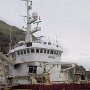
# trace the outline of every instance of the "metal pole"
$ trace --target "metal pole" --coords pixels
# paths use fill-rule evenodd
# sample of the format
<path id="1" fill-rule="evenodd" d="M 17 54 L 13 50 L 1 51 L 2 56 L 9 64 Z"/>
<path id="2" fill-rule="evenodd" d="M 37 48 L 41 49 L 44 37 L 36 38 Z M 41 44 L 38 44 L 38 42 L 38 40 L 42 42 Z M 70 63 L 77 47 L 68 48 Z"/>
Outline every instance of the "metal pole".
<path id="1" fill-rule="evenodd" d="M 30 12 L 29 12 L 31 8 L 31 7 L 32 3 L 31 5 L 28 4 L 33 2 L 30 1 L 28 0 L 26 1 L 27 3 L 27 28 L 25 41 L 26 43 L 31 42 L 32 42 L 32 37 L 31 30 L 30 17 Z"/>

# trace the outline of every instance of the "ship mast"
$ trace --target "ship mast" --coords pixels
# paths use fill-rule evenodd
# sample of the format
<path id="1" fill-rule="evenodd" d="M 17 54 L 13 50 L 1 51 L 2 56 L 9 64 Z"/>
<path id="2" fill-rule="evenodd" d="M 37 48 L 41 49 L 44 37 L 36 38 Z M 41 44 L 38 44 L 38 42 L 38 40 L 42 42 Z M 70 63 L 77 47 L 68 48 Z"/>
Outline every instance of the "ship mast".
<path id="1" fill-rule="evenodd" d="M 25 41 L 26 43 L 30 43 L 28 42 L 32 43 L 32 38 L 31 29 L 30 16 L 30 11 L 32 8 L 32 1 L 28 0 L 26 0 L 27 12 L 27 28 Z M 29 6 L 29 4 L 30 4 L 30 5 Z"/>
<path id="2" fill-rule="evenodd" d="M 26 33 L 25 42 L 27 45 L 28 46 L 32 46 L 32 40 L 33 42 L 32 37 L 33 30 L 32 32 L 31 28 L 31 24 L 32 24 L 36 21 L 38 20 L 38 14 L 35 12 L 31 14 L 33 15 L 29 14 L 32 12 L 30 12 L 32 9 L 32 1 L 30 0 L 23 0 L 21 1 L 26 1 L 27 11 L 27 17 L 26 15 L 27 19 L 27 28 Z M 37 31 L 36 29 L 35 32 Z"/>

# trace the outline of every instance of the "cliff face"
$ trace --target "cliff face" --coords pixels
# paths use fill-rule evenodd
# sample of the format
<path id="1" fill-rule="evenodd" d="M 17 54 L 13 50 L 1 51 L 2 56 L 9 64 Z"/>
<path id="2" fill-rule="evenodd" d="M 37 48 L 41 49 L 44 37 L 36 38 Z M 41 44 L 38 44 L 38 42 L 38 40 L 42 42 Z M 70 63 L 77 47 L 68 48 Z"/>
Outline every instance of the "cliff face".
<path id="1" fill-rule="evenodd" d="M 9 46 L 10 40 L 10 26 L 11 28 L 11 35 L 12 43 L 15 44 L 19 41 L 24 40 L 25 34 L 26 33 L 22 30 L 14 26 L 11 26 L 6 23 L 5 22 L 0 20 L 0 51 L 4 53 L 4 54 L 8 53 Z"/>

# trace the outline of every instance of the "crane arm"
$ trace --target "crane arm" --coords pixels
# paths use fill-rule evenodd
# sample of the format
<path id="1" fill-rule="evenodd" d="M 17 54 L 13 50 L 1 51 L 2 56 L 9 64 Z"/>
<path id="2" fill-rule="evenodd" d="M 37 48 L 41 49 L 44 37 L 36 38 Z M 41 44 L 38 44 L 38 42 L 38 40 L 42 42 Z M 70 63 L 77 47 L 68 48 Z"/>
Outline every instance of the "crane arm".
<path id="1" fill-rule="evenodd" d="M 11 60 L 9 60 L 11 59 L 6 56 L 1 52 L 0 53 L 0 59 L 3 61 L 5 61 L 11 65 L 14 65 L 14 62 Z"/>

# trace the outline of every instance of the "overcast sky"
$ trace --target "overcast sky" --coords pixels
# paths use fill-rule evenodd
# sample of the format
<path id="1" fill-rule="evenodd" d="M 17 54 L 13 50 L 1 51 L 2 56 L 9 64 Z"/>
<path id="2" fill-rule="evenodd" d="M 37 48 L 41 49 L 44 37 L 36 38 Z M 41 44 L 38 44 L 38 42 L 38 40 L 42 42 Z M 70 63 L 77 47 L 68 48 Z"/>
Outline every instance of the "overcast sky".
<path id="1" fill-rule="evenodd" d="M 42 33 L 43 33 L 47 36 L 51 36 L 49 37 L 55 40 L 57 35 L 57 37 L 58 42 L 60 42 L 63 48 L 64 52 L 62 56 L 62 61 L 71 62 L 75 62 L 81 64 L 79 65 L 83 65 L 87 68 L 90 68 L 90 0 L 33 0 L 33 11 L 37 11 L 40 16 L 41 16 L 42 22 L 41 27 L 42 25 Z M 22 28 L 23 24 L 24 26 L 25 24 L 22 17 L 20 16 L 25 15 L 26 15 L 26 9 L 23 1 L 22 3 L 21 0 L 0 0 L 0 19 L 5 21 L 6 22 L 11 25 L 16 26 L 20 28 Z"/>

